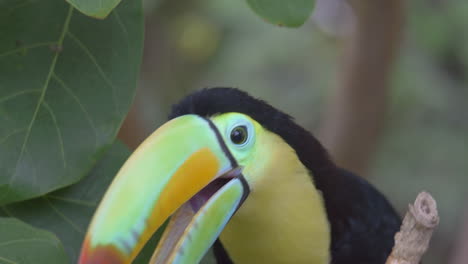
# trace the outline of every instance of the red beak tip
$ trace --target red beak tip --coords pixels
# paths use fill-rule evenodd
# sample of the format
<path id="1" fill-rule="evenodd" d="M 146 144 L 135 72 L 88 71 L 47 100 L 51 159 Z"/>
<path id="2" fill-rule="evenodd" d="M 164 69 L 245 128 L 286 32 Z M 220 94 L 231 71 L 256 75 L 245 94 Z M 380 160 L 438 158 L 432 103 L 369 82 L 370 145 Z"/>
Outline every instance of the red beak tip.
<path id="1" fill-rule="evenodd" d="M 83 244 L 78 264 L 123 264 L 130 263 L 127 257 L 126 257 L 113 245 L 98 246 L 94 248 L 89 247 L 89 243 L 87 243 L 87 238 Z"/>

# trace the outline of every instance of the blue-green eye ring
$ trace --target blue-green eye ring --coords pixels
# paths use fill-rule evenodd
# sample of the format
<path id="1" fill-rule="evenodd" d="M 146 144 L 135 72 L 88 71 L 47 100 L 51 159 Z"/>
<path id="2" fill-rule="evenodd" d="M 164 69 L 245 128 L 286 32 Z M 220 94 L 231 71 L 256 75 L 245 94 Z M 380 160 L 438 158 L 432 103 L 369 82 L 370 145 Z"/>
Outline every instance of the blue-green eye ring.
<path id="1" fill-rule="evenodd" d="M 237 145 L 242 145 L 246 143 L 248 139 L 248 132 L 247 127 L 243 125 L 240 125 L 233 128 L 230 133 L 230 138 L 231 142 Z"/>
<path id="2" fill-rule="evenodd" d="M 246 120 L 239 120 L 233 124 L 228 130 L 227 137 L 236 148 L 243 148 L 247 146 L 252 142 L 252 138 L 254 138 L 254 132 L 253 125 L 249 122 Z"/>

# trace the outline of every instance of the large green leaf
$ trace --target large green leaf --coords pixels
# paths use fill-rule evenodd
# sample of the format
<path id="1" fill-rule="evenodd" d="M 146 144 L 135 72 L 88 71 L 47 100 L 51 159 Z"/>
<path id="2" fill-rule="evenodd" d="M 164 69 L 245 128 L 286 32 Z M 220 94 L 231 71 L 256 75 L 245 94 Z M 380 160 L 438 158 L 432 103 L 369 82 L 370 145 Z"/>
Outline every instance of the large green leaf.
<path id="1" fill-rule="evenodd" d="M 247 2 L 253 11 L 265 20 L 270 23 L 281 26 L 292 27 L 298 27 L 302 25 L 308 19 L 312 12 L 314 6 L 315 0 L 247 0 Z"/>
<path id="2" fill-rule="evenodd" d="M 49 232 L 32 227 L 16 219 L 0 217 L 0 263 L 5 264 L 35 264 L 39 263 L 58 264 L 62 264 L 66 262 L 66 254 L 59 240 L 54 235 Z"/>
<path id="3" fill-rule="evenodd" d="M 121 0 L 65 0 L 72 5 L 77 9 L 86 15 L 97 18 L 104 18 L 109 15 L 110 12 L 119 4 Z M 133 0 L 126 0 L 129 1 L 135 1 Z"/>
<path id="4" fill-rule="evenodd" d="M 0 215 L 16 217 L 34 226 L 51 231 L 57 235 L 63 243 L 72 263 L 76 263 L 79 253 L 81 245 L 89 223 L 94 212 L 103 195 L 114 177 L 129 155 L 129 150 L 120 143 L 116 143 L 109 150 L 104 157 L 91 172 L 88 176 L 78 183 L 71 186 L 45 195 L 35 199 L 6 205 L 0 208 Z M 147 263 L 158 239 L 160 234 L 158 233 L 139 259 L 143 263 Z M 3 235 L 0 231 L 0 237 Z"/>
<path id="5" fill-rule="evenodd" d="M 88 225 L 96 207 L 113 178 L 128 156 L 128 150 L 121 144 L 116 144 L 110 148 L 104 157 L 96 166 L 87 177 L 78 183 L 66 188 L 50 193 L 38 198 L 26 201 L 3 206 L 0 210 L 5 215 L 18 218 L 36 227 L 46 229 L 56 234 L 63 243 L 67 252 L 73 261 L 77 259 L 82 241 Z"/>
<path id="6" fill-rule="evenodd" d="M 61 0 L 8 0 L 0 2 L 0 184 L 0 204 L 36 197 L 76 182 L 84 176 L 113 141 L 120 125 L 129 108 L 134 94 L 142 51 L 143 21 L 140 0 L 124 1 L 106 20 L 96 20 L 83 15 Z"/>

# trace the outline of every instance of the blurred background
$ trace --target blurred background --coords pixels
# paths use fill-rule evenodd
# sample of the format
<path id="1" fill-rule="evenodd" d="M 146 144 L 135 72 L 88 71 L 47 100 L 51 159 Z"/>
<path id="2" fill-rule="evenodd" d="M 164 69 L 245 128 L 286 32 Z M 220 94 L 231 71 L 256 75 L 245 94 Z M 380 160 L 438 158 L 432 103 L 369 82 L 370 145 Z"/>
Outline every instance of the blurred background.
<path id="1" fill-rule="evenodd" d="M 171 106 L 191 91 L 205 87 L 224 86 L 240 88 L 288 113 L 319 138 L 339 165 L 357 172 L 378 187 L 391 201 L 402 215 L 421 190 L 429 191 L 437 201 L 441 222 L 434 235 L 428 252 L 423 259 L 426 264 L 436 263 L 467 264 L 468 260 L 468 158 L 468 13 L 468 0 L 415 0 L 411 1 L 359 0 L 318 0 L 312 18 L 299 29 L 283 28 L 268 24 L 251 11 L 245 1 L 212 0 L 198 1 L 177 1 L 147 0 L 145 4 L 146 24 L 144 55 L 139 86 L 133 107 L 119 134 L 119 138 L 133 148 L 166 120 Z"/>

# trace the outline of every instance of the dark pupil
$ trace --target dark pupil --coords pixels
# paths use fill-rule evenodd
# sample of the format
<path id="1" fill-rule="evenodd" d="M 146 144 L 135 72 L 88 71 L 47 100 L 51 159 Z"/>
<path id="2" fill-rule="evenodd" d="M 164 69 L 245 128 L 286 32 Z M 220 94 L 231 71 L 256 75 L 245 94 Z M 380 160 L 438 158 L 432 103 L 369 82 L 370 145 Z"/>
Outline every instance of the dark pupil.
<path id="1" fill-rule="evenodd" d="M 235 127 L 231 132 L 231 136 L 230 134 L 231 140 L 232 142 L 236 144 L 243 144 L 247 139 L 247 130 L 245 126 L 237 126 L 239 127 Z"/>

